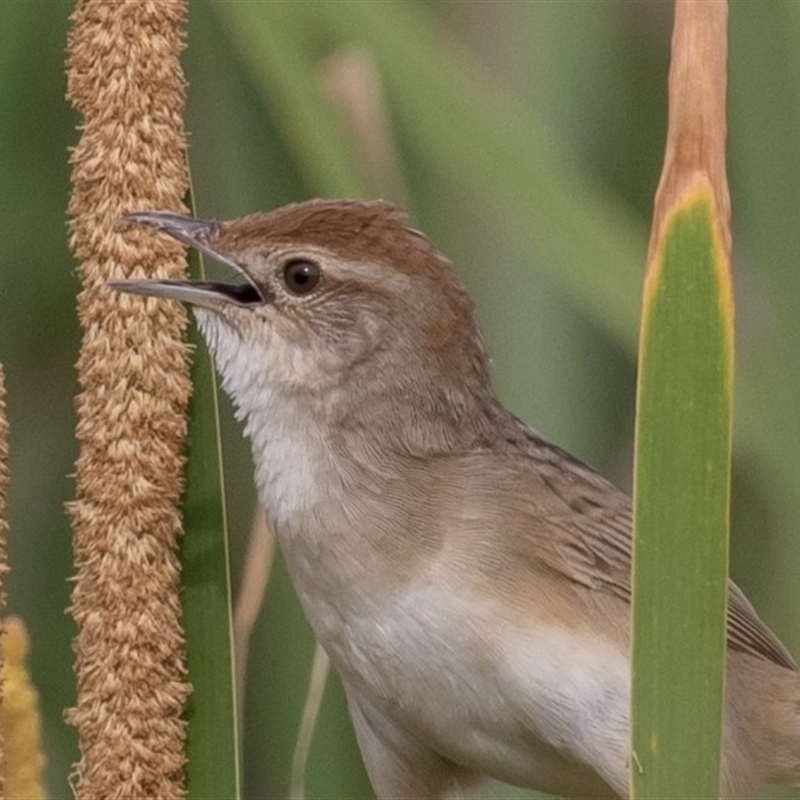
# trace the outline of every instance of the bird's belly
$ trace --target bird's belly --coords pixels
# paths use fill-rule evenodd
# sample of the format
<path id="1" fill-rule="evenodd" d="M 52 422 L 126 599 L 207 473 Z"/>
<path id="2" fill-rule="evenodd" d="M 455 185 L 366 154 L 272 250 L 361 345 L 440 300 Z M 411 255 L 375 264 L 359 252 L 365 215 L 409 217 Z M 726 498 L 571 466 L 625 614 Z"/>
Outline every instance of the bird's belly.
<path id="1" fill-rule="evenodd" d="M 625 656 L 614 649 L 563 630 L 537 626 L 534 619 L 526 630 L 502 625 L 482 598 L 458 597 L 433 585 L 411 587 L 384 602 L 346 613 L 325 607 L 324 601 L 312 602 L 309 617 L 350 691 L 442 755 L 470 769 L 504 781 L 569 796 L 609 796 L 608 784 L 624 792 L 627 776 L 628 665 Z"/>

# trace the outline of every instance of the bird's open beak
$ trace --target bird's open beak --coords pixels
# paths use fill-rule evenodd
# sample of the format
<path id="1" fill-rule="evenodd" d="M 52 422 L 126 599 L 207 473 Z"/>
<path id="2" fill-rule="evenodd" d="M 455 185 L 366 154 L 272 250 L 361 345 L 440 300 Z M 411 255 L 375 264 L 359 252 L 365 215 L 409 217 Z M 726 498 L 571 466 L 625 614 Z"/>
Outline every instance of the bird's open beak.
<path id="1" fill-rule="evenodd" d="M 191 304 L 215 308 L 222 304 L 232 304 L 240 306 L 263 305 L 271 300 L 265 289 L 257 284 L 242 265 L 233 258 L 215 248 L 212 243 L 225 224 L 216 221 L 201 220 L 167 211 L 145 211 L 125 214 L 122 221 L 150 226 L 166 233 L 181 242 L 195 248 L 230 267 L 245 280 L 242 284 L 190 280 L 157 280 L 141 279 L 108 281 L 108 286 L 118 291 L 177 300 Z"/>

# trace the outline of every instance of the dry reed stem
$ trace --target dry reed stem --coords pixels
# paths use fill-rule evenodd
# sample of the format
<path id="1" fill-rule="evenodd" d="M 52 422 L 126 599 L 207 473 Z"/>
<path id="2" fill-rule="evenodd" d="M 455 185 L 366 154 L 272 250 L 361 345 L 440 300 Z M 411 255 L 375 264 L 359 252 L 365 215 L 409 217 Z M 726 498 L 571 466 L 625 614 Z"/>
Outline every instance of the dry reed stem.
<path id="1" fill-rule="evenodd" d="M 697 188 L 699 181 L 710 185 L 718 215 L 718 232 L 728 257 L 731 249 L 730 218 L 730 199 L 725 168 L 727 57 L 727 0 L 676 0 L 669 80 L 669 120 L 664 164 L 656 194 L 653 223 L 648 254 L 648 265 L 653 263 L 661 238 L 661 231 L 680 199 Z"/>
<path id="2" fill-rule="evenodd" d="M 330 659 L 326 652 L 316 641 L 308 686 L 292 760 L 290 781 L 289 800 L 306 800 L 306 781 L 307 767 L 313 736 L 315 731 L 330 670 Z"/>
<path id="3" fill-rule="evenodd" d="M 0 615 L 5 609 L 5 593 L 2 580 L 8 569 L 6 550 L 6 540 L 8 528 L 6 516 L 7 504 L 8 470 L 8 425 L 6 416 L 4 372 L 0 364 Z M 0 800 L 5 797 L 5 781 L 6 767 L 4 738 L 0 733 Z M 0 703 L 4 699 L 3 694 L 4 686 L 0 680 Z M 2 667 L 2 660 L 0 660 L 0 667 Z"/>
<path id="4" fill-rule="evenodd" d="M 404 180 L 379 70 L 373 55 L 363 48 L 348 47 L 335 53 L 323 62 L 320 76 L 323 90 L 339 111 L 356 147 L 363 158 L 364 176 L 377 195 L 389 199 L 405 208 L 410 208 L 410 199 Z"/>
<path id="5" fill-rule="evenodd" d="M 260 612 L 274 561 L 276 542 L 274 535 L 268 526 L 264 509 L 259 504 L 254 513 L 246 553 L 243 564 L 242 575 L 233 614 L 234 648 L 236 670 L 235 681 L 239 719 L 243 718 L 244 701 L 246 688 L 246 672 L 250 640 L 253 628 Z"/>
<path id="6" fill-rule="evenodd" d="M 186 405 L 189 392 L 187 349 L 182 340 L 187 318 L 180 306 L 113 293 L 104 285 L 110 277 L 144 276 L 179 277 L 186 271 L 182 249 L 165 238 L 119 224 L 119 215 L 130 210 L 158 208 L 180 210 L 188 185 L 182 124 L 185 84 L 177 58 L 183 48 L 184 0 L 79 0 L 72 15 L 68 46 L 68 97 L 82 115 L 82 136 L 72 155 L 71 242 L 83 287 L 77 305 L 84 332 L 78 364 L 81 392 L 77 399 L 79 455 L 76 467 L 76 500 L 71 506 L 77 572 L 71 610 L 79 628 L 75 643 L 78 698 L 66 717 L 78 729 L 81 757 L 73 777 L 77 798 L 179 798 L 184 796 L 185 728 L 181 715 L 188 694 L 178 594 L 179 566 L 176 550 L 181 524 L 177 506 L 181 494 Z"/>

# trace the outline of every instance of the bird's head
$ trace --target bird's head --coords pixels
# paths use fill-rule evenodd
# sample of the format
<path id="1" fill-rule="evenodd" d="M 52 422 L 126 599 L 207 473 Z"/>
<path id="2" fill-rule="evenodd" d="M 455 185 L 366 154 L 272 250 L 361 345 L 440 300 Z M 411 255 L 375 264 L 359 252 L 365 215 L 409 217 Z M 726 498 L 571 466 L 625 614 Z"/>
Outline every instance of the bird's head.
<path id="1" fill-rule="evenodd" d="M 229 283 L 188 280 L 120 280 L 109 283 L 116 290 L 188 302 L 195 310 L 199 326 L 214 355 L 224 386 L 245 416 L 258 406 L 261 397 L 276 393 L 322 400 L 346 417 L 349 405 L 377 403 L 385 415 L 410 414 L 412 430 L 425 425 L 425 417 L 458 424 L 462 409 L 469 417 L 470 398 L 489 390 L 489 362 L 475 322 L 472 303 L 448 261 L 423 234 L 409 227 L 399 209 L 382 202 L 313 200 L 225 222 L 200 220 L 164 211 L 144 211 L 126 215 L 126 222 L 151 226 L 231 267 L 239 281 Z"/>

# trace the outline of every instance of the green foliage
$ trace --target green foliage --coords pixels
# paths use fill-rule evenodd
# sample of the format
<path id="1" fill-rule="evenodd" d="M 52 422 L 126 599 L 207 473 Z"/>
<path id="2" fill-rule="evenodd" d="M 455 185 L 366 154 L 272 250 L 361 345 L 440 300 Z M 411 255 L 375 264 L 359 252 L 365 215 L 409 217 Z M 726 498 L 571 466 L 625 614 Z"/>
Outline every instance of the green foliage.
<path id="1" fill-rule="evenodd" d="M 240 797 L 238 729 L 234 688 L 233 643 L 227 519 L 224 497 L 224 481 L 221 442 L 219 436 L 219 407 L 214 367 L 197 330 L 193 325 L 190 336 L 195 349 L 192 373 L 193 393 L 190 401 L 186 487 L 183 504 L 185 535 L 181 544 L 183 622 L 186 638 L 188 679 L 193 689 L 187 711 L 187 796 L 189 800 L 235 799 Z M 193 251 L 191 274 L 199 278 L 204 276 L 201 256 Z"/>
<path id="2" fill-rule="evenodd" d="M 369 46 L 378 61 L 394 132 L 417 222 L 451 256 L 473 295 L 495 364 L 495 384 L 517 414 L 624 485 L 629 485 L 636 325 L 648 222 L 664 143 L 670 4 L 608 3 L 199 3 L 190 3 L 187 68 L 191 159 L 199 214 L 224 218 L 310 196 L 359 191 L 363 155 L 314 83 L 325 58 L 346 45 Z M 73 702 L 67 579 L 71 575 L 69 533 L 62 506 L 71 495 L 69 476 L 76 455 L 72 403 L 77 342 L 72 268 L 63 220 L 68 189 L 67 146 L 76 141 L 74 118 L 64 102 L 63 53 L 69 2 L 34 3 L 6 0 L 0 35 L 0 157 L 3 169 L 0 293 L 0 356 L 6 369 L 12 455 L 9 611 L 23 615 L 31 630 L 33 676 L 41 690 L 52 797 L 68 797 L 68 766 L 76 758 L 74 734 L 62 721 L 63 708 Z M 737 265 L 738 350 L 733 499 L 732 574 L 795 654 L 800 654 L 800 536 L 800 417 L 796 412 L 800 386 L 800 271 L 795 268 L 800 236 L 794 216 L 800 204 L 800 92 L 800 21 L 796 3 L 732 3 L 730 26 L 730 169 Z M 310 662 L 313 641 L 279 563 L 250 652 L 244 745 L 244 797 L 284 797 Z M 368 797 L 340 686 L 332 680 L 312 747 L 308 791 L 311 798 Z M 235 586 L 255 501 L 248 450 L 224 400 L 222 419 Z M 246 27 L 232 18 L 248 14 Z"/>
<path id="3" fill-rule="evenodd" d="M 702 190 L 680 203 L 663 225 L 659 244 L 645 284 L 640 351 L 636 434 L 634 515 L 635 525 L 633 587 L 632 784 L 635 797 L 656 800 L 669 797 L 715 798 L 719 796 L 720 728 L 722 718 L 728 543 L 733 344 L 729 265 L 717 237 L 710 193 Z"/>

